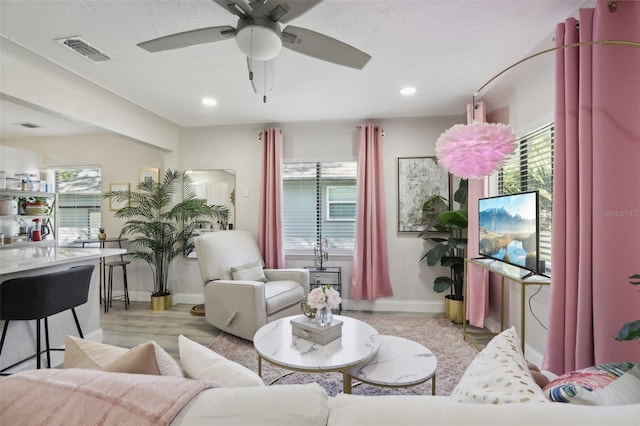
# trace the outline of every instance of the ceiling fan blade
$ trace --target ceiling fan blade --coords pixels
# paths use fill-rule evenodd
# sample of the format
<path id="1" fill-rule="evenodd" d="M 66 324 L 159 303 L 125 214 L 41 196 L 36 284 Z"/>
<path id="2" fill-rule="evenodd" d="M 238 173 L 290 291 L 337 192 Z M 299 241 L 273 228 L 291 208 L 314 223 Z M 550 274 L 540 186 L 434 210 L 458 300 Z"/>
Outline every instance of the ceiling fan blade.
<path id="1" fill-rule="evenodd" d="M 271 18 L 274 22 L 286 23 L 302 15 L 323 1 L 321 0 L 270 0 L 264 3 L 269 10 L 267 17 Z"/>
<path id="2" fill-rule="evenodd" d="M 285 47 L 296 52 L 337 64 L 357 69 L 363 69 L 371 58 L 371 56 L 347 44 L 335 39 L 319 33 L 303 28 L 291 26 L 286 26 L 282 32 L 283 47 Z"/>
<path id="3" fill-rule="evenodd" d="M 212 0 L 223 8 L 231 13 L 243 18 L 250 16 L 253 10 L 247 0 L 241 0 L 237 1 L 229 0 Z"/>
<path id="4" fill-rule="evenodd" d="M 230 26 L 217 26 L 188 31 L 174 34 L 154 39 L 137 44 L 141 48 L 150 52 L 155 52 L 168 50 L 186 47 L 194 45 L 225 40 L 235 36 L 235 28 Z"/>

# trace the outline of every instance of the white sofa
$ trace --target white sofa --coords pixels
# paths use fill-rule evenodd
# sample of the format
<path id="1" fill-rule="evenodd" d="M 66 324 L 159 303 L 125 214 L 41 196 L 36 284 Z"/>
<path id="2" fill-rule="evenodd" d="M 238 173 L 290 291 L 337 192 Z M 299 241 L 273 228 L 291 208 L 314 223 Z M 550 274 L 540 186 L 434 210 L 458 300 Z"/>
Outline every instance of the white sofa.
<path id="1" fill-rule="evenodd" d="M 341 394 L 330 398 L 318 384 L 263 387 L 259 385 L 248 388 L 207 389 L 196 397 L 177 415 L 172 425 L 302 425 L 355 426 L 474 425 L 509 426 L 520 425 L 543 426 L 560 425 L 605 425 L 609 426 L 638 425 L 640 417 L 640 372 L 637 365 L 630 371 L 602 390 L 617 398 L 622 398 L 627 405 L 589 406 L 549 401 L 534 379 L 522 354 L 515 329 L 511 328 L 494 337 L 472 362 L 450 396 L 368 396 Z M 181 348 L 181 359 L 193 376 L 204 378 L 221 377 L 214 367 L 207 368 L 209 375 L 200 370 L 192 370 L 187 366 L 214 365 L 217 359 L 186 340 Z M 245 374 L 239 371 L 248 384 L 256 384 L 251 371 Z M 203 356 L 199 361 L 193 356 Z"/>
<path id="2" fill-rule="evenodd" d="M 248 425 L 277 426 L 298 425 L 321 426 L 414 426 L 421 425 L 460 426 L 464 425 L 511 426 L 522 425 L 541 426 L 566 425 L 595 426 L 637 426 L 640 418 L 640 404 L 620 406 L 584 406 L 561 403 L 534 403 L 490 404 L 458 403 L 445 396 L 365 396 L 341 394 L 329 398 L 318 384 L 302 385 L 279 385 L 263 388 L 208 389 L 202 392 L 187 405 L 170 425 Z"/>
<path id="3" fill-rule="evenodd" d="M 183 336 L 179 338 L 181 366 L 152 341 L 128 350 L 68 336 L 64 369 L 26 371 L 0 381 L 0 423 L 14 426 L 116 424 L 190 426 L 194 425 L 227 426 L 401 426 L 430 425 L 515 426 L 519 425 L 544 426 L 637 426 L 640 418 L 640 400 L 636 394 L 629 405 L 589 406 L 547 401 L 540 388 L 535 389 L 515 337 L 513 328 L 495 338 L 473 361 L 450 396 L 366 396 L 341 394 L 330 398 L 318 383 L 265 386 L 256 373 Z M 640 378 L 636 370 L 624 392 L 625 396 L 640 390 Z M 113 406 L 99 399 L 113 399 L 117 399 Z M 622 383 L 626 373 L 614 383 Z M 131 374 L 143 370 L 147 374 Z"/>

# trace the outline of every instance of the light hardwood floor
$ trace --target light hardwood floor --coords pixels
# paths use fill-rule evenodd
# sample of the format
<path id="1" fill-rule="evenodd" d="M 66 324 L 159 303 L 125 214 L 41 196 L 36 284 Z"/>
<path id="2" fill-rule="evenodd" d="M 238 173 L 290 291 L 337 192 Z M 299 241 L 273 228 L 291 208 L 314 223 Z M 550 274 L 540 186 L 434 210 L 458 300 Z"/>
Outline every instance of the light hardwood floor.
<path id="1" fill-rule="evenodd" d="M 150 340 L 155 341 L 177 360 L 179 359 L 178 342 L 178 337 L 181 333 L 188 338 L 204 345 L 210 344 L 220 331 L 208 323 L 203 316 L 195 316 L 190 313 L 193 305 L 181 304 L 174 305 L 170 310 L 159 312 L 151 311 L 150 302 L 131 302 L 128 309 L 124 309 L 123 303 L 114 301 L 112 307 L 108 313 L 101 312 L 101 325 L 104 335 L 103 343 L 123 347 L 130 348 Z"/>
<path id="2" fill-rule="evenodd" d="M 113 306 L 108 313 L 101 312 L 101 325 L 104 335 L 103 343 L 123 347 L 130 348 L 150 340 L 155 341 L 177 360 L 179 361 L 178 336 L 182 334 L 194 341 L 208 346 L 221 332 L 205 320 L 204 316 L 195 316 L 190 313 L 193 305 L 183 304 L 177 304 L 167 311 L 157 312 L 151 311 L 150 302 L 131 302 L 127 311 L 121 301 L 114 301 Z M 434 318 L 443 316 L 442 314 L 410 313 L 384 313 L 374 314 L 370 315 L 400 315 L 404 316 L 411 315 Z M 347 310 L 342 312 L 347 315 Z"/>

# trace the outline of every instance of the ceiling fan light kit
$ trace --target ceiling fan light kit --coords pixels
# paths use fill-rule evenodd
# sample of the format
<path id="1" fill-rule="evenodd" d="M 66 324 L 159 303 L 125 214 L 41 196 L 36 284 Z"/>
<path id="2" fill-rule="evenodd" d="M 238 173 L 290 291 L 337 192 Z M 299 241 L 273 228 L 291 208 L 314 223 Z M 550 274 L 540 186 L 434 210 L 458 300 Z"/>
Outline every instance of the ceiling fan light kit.
<path id="1" fill-rule="evenodd" d="M 192 30 L 165 36 L 139 43 L 139 47 L 152 53 L 235 38 L 238 47 L 248 59 L 250 79 L 255 90 L 252 78 L 253 74 L 251 61 L 270 61 L 277 57 L 283 47 L 305 55 L 339 65 L 362 70 L 372 57 L 354 47 L 325 35 L 301 27 L 288 26 L 281 30 L 280 23 L 285 23 L 302 15 L 321 2 L 323 0 L 212 0 L 229 12 L 239 17 L 236 28 L 229 26 L 219 26 Z M 265 92 L 263 98 L 267 99 Z"/>
<path id="2" fill-rule="evenodd" d="M 280 53 L 283 44 L 281 38 L 281 33 L 276 23 L 273 23 L 263 19 L 255 19 L 248 23 L 247 20 L 242 20 L 238 23 L 235 40 L 240 50 L 248 57 L 254 60 L 265 61 L 273 59 Z"/>

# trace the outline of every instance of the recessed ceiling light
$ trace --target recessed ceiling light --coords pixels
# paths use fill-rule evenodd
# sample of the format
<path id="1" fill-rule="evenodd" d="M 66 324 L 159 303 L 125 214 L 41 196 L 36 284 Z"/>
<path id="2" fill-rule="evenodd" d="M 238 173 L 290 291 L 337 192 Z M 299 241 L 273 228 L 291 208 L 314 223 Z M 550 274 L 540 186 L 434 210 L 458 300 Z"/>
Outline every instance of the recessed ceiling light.
<path id="1" fill-rule="evenodd" d="M 414 87 L 406 87 L 402 89 L 401 89 L 400 93 L 405 96 L 407 96 L 412 95 L 416 93 L 416 88 Z"/>
<path id="2" fill-rule="evenodd" d="M 202 101 L 203 104 L 209 106 L 213 106 L 217 105 L 217 101 L 215 99 L 211 98 L 203 98 Z"/>

